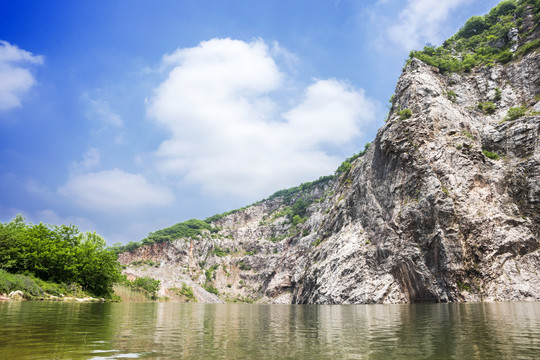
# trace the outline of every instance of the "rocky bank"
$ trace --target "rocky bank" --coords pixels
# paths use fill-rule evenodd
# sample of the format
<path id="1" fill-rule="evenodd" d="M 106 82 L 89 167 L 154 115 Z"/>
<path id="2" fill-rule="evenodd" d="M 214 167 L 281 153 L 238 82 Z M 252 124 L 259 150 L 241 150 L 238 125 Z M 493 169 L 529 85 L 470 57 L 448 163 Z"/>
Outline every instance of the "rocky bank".
<path id="1" fill-rule="evenodd" d="M 471 73 L 443 75 L 438 70 L 414 58 L 405 66 L 397 85 L 390 116 L 363 157 L 358 158 L 341 175 L 294 194 L 260 202 L 215 221 L 216 233 L 208 232 L 195 239 L 183 239 L 144 246 L 118 257 L 127 267 L 124 271 L 133 276 L 150 276 L 162 280 L 161 296 L 185 284 L 192 287 L 200 302 L 247 301 L 270 303 L 315 303 L 322 304 L 540 300 L 540 114 L 540 52 L 535 52 L 509 64 L 474 69 Z M 292 221 L 285 214 L 299 199 L 309 205 L 305 211 L 305 222 Z M 510 107 L 527 107 L 526 115 L 513 120 L 505 120 Z M 491 114 L 478 108 L 478 103 L 493 102 L 496 108 Z"/>

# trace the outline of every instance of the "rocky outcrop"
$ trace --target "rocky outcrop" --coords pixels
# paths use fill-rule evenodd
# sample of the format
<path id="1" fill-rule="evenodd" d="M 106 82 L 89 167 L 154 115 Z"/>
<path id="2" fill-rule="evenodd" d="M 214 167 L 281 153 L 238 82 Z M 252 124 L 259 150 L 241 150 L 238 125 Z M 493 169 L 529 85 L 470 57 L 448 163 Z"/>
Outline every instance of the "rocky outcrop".
<path id="1" fill-rule="evenodd" d="M 127 265 L 126 272 L 136 276 L 148 275 L 162 280 L 165 287 L 192 286 L 199 301 L 251 301 L 277 303 L 322 303 L 326 304 L 473 301 L 540 300 L 540 115 L 533 112 L 540 107 L 540 53 L 535 52 L 511 64 L 480 68 L 471 73 L 446 75 L 414 58 L 404 69 L 397 85 L 391 114 L 364 156 L 354 161 L 350 169 L 335 178 L 289 196 L 266 200 L 224 217 L 212 224 L 220 230 L 195 239 L 179 239 L 173 242 L 149 245 L 120 255 L 120 261 Z M 305 210 L 305 221 L 294 221 L 288 212 L 300 200 L 309 205 Z M 512 120 L 506 118 L 510 107 L 527 107 L 525 115 Z M 212 287 L 218 290 L 219 297 L 207 292 Z M 141 260 L 152 260 L 152 265 L 141 264 Z M 489 109 L 479 104 L 494 103 Z"/>

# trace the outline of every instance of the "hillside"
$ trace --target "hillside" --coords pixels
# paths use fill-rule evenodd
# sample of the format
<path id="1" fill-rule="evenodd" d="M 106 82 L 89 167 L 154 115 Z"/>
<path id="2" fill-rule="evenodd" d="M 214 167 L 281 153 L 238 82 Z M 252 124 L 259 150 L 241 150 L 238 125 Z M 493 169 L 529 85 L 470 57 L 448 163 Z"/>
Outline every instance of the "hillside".
<path id="1" fill-rule="evenodd" d="M 193 288 L 196 299 L 206 302 L 235 301 L 282 303 L 390 303 L 432 301 L 485 301 L 540 300 L 540 102 L 539 1 L 504 1 L 482 19 L 469 20 L 457 34 L 438 48 L 428 46 L 422 51 L 412 53 L 398 81 L 387 121 L 365 152 L 346 161 L 336 175 L 281 193 L 242 209 L 201 221 L 194 221 L 153 233 L 140 243 L 129 246 L 118 256 L 130 276 L 152 276 L 163 281 L 162 295 L 173 297 L 184 284 Z"/>

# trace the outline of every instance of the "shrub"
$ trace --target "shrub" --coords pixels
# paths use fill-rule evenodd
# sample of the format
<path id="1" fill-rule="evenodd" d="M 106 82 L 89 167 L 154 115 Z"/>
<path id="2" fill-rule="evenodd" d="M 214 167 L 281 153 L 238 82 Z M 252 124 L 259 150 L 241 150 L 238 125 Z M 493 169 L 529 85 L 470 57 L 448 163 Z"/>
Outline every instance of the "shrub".
<path id="1" fill-rule="evenodd" d="M 220 247 L 216 245 L 213 251 L 216 256 L 220 257 L 224 257 L 229 253 L 229 249 L 225 249 L 225 250 L 220 248 Z"/>
<path id="2" fill-rule="evenodd" d="M 219 292 L 218 289 L 211 284 L 206 284 L 204 287 L 204 289 L 210 293 L 215 294 L 213 295 L 219 296 Z"/>
<path id="3" fill-rule="evenodd" d="M 180 288 L 169 288 L 169 292 L 172 292 L 179 296 L 183 296 L 187 302 L 197 302 L 197 300 L 194 294 L 194 291 L 192 287 L 188 286 L 184 283 L 182 283 L 182 287 Z"/>
<path id="4" fill-rule="evenodd" d="M 470 17 L 456 35 L 459 37 L 468 38 L 481 33 L 486 29 L 486 23 L 484 17 L 480 16 L 474 16 Z"/>
<path id="5" fill-rule="evenodd" d="M 507 114 L 505 118 L 505 120 L 514 120 L 525 115 L 527 110 L 525 107 L 513 107 L 509 109 Z"/>
<path id="6" fill-rule="evenodd" d="M 494 160 L 497 160 L 501 157 L 498 154 L 491 152 L 487 150 L 483 150 L 483 154 L 487 157 Z"/>
<path id="7" fill-rule="evenodd" d="M 496 108 L 495 104 L 491 102 L 479 102 L 477 106 L 477 108 L 486 114 L 492 114 L 495 112 Z"/>
<path id="8" fill-rule="evenodd" d="M 496 102 L 500 101 L 502 98 L 502 92 L 500 88 L 496 87 L 495 90 L 495 95 L 493 100 Z"/>
<path id="9" fill-rule="evenodd" d="M 412 110 L 410 109 L 402 109 L 404 110 L 400 110 L 399 113 L 400 119 L 403 120 L 408 119 L 412 117 Z"/>

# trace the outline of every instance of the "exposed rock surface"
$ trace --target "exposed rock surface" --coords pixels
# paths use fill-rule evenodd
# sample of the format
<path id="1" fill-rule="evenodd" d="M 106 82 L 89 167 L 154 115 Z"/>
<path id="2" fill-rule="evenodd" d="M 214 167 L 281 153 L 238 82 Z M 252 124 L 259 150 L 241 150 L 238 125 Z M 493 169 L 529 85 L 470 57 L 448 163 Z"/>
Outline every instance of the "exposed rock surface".
<path id="1" fill-rule="evenodd" d="M 364 156 L 352 163 L 351 169 L 334 179 L 296 195 L 287 204 L 284 197 L 263 201 L 214 222 L 221 231 L 195 239 L 180 239 L 170 243 L 153 244 L 120 255 L 120 261 L 128 266 L 126 272 L 135 276 L 151 276 L 162 280 L 164 288 L 192 286 L 199 301 L 208 302 L 246 300 L 275 303 L 390 303 L 432 301 L 485 301 L 540 300 L 540 116 L 531 111 L 539 108 L 540 78 L 540 53 L 535 52 L 514 63 L 478 69 L 470 74 L 443 75 L 415 58 L 406 66 L 398 82 L 391 115 Z M 310 203 L 306 213 L 306 221 L 294 225 L 282 213 L 300 198 Z M 514 120 L 504 120 L 510 108 L 524 105 L 529 113 Z M 478 110 L 477 104 L 492 101 L 497 107 L 491 115 Z M 217 287 L 219 298 L 203 289 L 203 285 Z M 399 115 L 399 109 L 411 109 L 412 115 L 409 119 Z M 152 260 L 156 265 L 133 265 L 135 260 Z M 486 156 L 484 150 L 497 154 L 500 158 L 495 160 Z"/>

